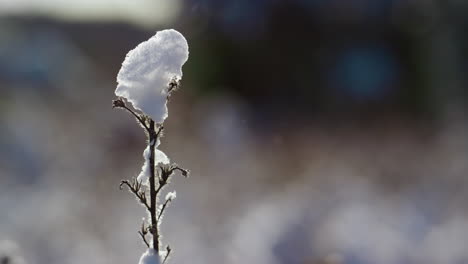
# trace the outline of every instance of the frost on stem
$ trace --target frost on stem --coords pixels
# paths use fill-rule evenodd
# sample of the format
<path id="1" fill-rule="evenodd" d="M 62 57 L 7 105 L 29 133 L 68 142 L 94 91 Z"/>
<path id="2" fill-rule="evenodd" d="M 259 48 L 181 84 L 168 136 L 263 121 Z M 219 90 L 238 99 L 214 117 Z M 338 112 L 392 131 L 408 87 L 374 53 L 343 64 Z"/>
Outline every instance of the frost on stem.
<path id="1" fill-rule="evenodd" d="M 171 164 L 166 154 L 156 148 L 159 146 L 163 128 L 162 124 L 168 115 L 166 103 L 171 93 L 179 87 L 179 83 L 182 76 L 182 67 L 188 58 L 188 45 L 183 35 L 174 30 L 166 30 L 155 33 L 157 34 L 128 53 L 117 76 L 118 85 L 114 93 L 120 98 L 113 101 L 113 107 L 126 110 L 135 117 L 137 121 L 144 129 L 148 138 L 148 144 L 143 153 L 144 161 L 140 174 L 130 180 L 121 180 L 120 188 L 126 187 L 147 210 L 149 216 L 147 220 L 143 222 L 138 232 L 148 249 L 140 258 L 139 264 L 158 264 L 165 263 L 171 251 L 170 247 L 166 245 L 166 251 L 161 250 L 160 234 L 159 227 L 161 223 L 161 218 L 167 206 L 176 196 L 175 192 L 168 193 L 164 202 L 158 206 L 158 197 L 162 190 L 170 181 L 171 176 L 178 171 L 184 176 L 188 177 L 188 171 L 179 167 L 175 164 Z M 127 106 L 124 98 L 132 104 L 134 108 L 142 112 L 141 114 L 136 112 Z M 148 240 L 149 235 L 152 239 Z"/>

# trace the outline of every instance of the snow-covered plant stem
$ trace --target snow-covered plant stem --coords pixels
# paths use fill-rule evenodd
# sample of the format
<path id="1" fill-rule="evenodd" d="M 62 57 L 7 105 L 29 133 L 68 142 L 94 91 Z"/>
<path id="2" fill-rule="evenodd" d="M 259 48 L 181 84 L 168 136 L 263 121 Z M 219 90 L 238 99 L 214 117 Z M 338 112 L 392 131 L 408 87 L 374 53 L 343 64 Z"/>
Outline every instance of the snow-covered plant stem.
<path id="1" fill-rule="evenodd" d="M 122 180 L 119 187 L 127 186 L 131 193 L 133 193 L 139 202 L 147 209 L 150 219 L 149 224 L 143 221 L 141 228 L 138 232 L 146 246 L 153 249 L 157 252 L 161 252 L 160 247 L 160 236 L 159 227 L 161 223 L 162 217 L 167 206 L 174 198 L 174 194 L 170 192 L 164 203 L 158 206 L 159 195 L 162 189 L 168 184 L 171 177 L 178 170 L 184 177 L 188 177 L 188 171 L 174 164 L 161 164 L 155 165 L 155 155 L 156 145 L 162 135 L 163 126 L 156 124 L 150 117 L 143 115 L 139 115 L 126 106 L 125 102 L 121 99 L 113 100 L 113 108 L 121 108 L 126 110 L 136 117 L 137 121 L 145 128 L 148 139 L 148 146 L 150 150 L 149 159 L 149 201 L 148 203 L 147 186 L 142 181 L 135 178 L 131 180 Z M 171 248 L 166 245 L 166 253 L 164 257 L 164 262 L 171 252 Z M 149 233 L 152 237 L 152 244 L 148 243 L 147 236 Z"/>
<path id="2" fill-rule="evenodd" d="M 138 232 L 148 249 L 140 258 L 140 264 L 156 264 L 165 263 L 171 251 L 170 247 L 166 246 L 165 252 L 161 250 L 160 227 L 163 215 L 168 205 L 176 196 L 175 192 L 169 192 L 166 196 L 164 202 L 159 202 L 159 196 L 164 187 L 169 183 L 172 176 L 177 172 L 186 177 L 188 176 L 188 171 L 169 161 L 168 157 L 157 148 L 162 136 L 163 128 L 162 124 L 168 115 L 166 103 L 171 93 L 180 86 L 179 82 L 182 76 L 182 66 L 188 58 L 188 45 L 183 35 L 174 30 L 165 30 L 158 33 L 147 41 L 142 43 L 128 53 L 117 78 L 119 84 L 115 92 L 120 98 L 113 101 L 113 107 L 123 109 L 132 114 L 143 128 L 147 136 L 148 144 L 143 154 L 145 161 L 140 174 L 130 180 L 122 180 L 120 184 L 121 189 L 125 186 L 147 210 L 149 218 L 143 221 L 141 228 Z M 143 113 L 137 113 L 126 105 L 125 97 L 134 107 Z M 146 238 L 151 235 L 151 244 Z"/>

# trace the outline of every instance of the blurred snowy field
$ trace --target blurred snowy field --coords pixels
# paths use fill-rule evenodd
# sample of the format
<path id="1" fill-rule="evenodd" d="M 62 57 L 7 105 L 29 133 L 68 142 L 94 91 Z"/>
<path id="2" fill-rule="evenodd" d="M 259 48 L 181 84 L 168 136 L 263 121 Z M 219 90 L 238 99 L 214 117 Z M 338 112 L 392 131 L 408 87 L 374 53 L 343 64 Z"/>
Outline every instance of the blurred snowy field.
<path id="1" fill-rule="evenodd" d="M 168 120 L 165 137 L 161 146 L 172 159 L 191 169 L 192 175 L 188 180 L 176 179 L 174 184 L 179 196 L 168 212 L 163 225 L 164 241 L 170 243 L 175 250 L 173 261 L 179 263 L 237 263 L 241 260 L 250 263 L 462 263 L 468 260 L 466 248 L 468 229 L 466 218 L 468 141 L 466 127 L 455 121 L 438 128 L 412 127 L 408 124 L 386 123 L 371 127 L 310 127 L 279 131 L 260 137 L 249 128 L 248 116 L 236 102 L 227 97 L 196 103 L 189 109 L 185 108 L 181 90 L 170 105 L 173 118 Z M 119 179 L 138 175 L 142 162 L 141 151 L 144 147 L 144 136 L 131 118 L 121 111 L 112 111 L 106 101 L 96 103 L 94 112 L 62 110 L 59 117 L 54 107 L 38 100 L 22 98 L 2 116 L 7 135 L 1 144 L 11 149 L 2 148 L 2 177 L 0 206 L 2 213 L 0 228 L 1 239 L 15 241 L 27 263 L 133 263 L 145 248 L 136 233 L 144 212 L 130 194 L 118 190 Z"/>

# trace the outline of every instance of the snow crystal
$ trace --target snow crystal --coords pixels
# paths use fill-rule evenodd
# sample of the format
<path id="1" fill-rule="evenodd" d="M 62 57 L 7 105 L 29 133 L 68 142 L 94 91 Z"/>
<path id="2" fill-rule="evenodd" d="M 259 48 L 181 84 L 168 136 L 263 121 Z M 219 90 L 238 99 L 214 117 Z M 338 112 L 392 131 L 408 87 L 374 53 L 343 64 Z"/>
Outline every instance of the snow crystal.
<path id="1" fill-rule="evenodd" d="M 155 249 L 149 248 L 141 257 L 139 261 L 139 264 L 159 264 L 161 263 L 160 258 L 157 251 Z"/>
<path id="2" fill-rule="evenodd" d="M 175 30 L 171 29 L 158 32 L 148 40 L 139 44 L 136 48 L 128 52 L 117 77 L 118 85 L 114 93 L 118 96 L 126 98 L 137 109 L 148 115 L 157 123 L 162 123 L 168 116 L 166 103 L 169 92 L 167 87 L 173 78 L 181 79 L 182 75 L 182 67 L 188 58 L 188 45 L 186 40 L 182 34 Z"/>
<path id="3" fill-rule="evenodd" d="M 142 184 L 147 184 L 150 176 L 151 175 L 150 168 L 150 148 L 151 147 L 147 146 L 144 151 L 143 154 L 144 160 L 145 160 L 140 173 L 137 178 L 137 181 L 144 183 Z M 169 164 L 170 160 L 169 159 L 165 153 L 155 148 L 155 166 L 159 165 L 160 164 Z"/>
<path id="4" fill-rule="evenodd" d="M 171 192 L 167 193 L 166 197 L 164 198 L 167 200 L 174 200 L 176 197 L 176 191 Z"/>

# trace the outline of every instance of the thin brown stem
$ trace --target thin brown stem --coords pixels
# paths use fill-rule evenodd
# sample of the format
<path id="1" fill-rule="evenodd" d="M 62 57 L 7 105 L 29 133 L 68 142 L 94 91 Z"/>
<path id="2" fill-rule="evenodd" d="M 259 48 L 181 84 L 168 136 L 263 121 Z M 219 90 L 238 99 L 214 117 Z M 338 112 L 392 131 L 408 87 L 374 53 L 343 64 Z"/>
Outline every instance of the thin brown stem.
<path id="1" fill-rule="evenodd" d="M 150 120 L 149 134 L 150 154 L 150 180 L 149 178 L 150 184 L 150 207 L 151 227 L 153 238 L 153 248 L 159 253 L 159 229 L 157 221 L 156 214 L 157 204 L 156 206 L 157 199 L 157 195 L 155 183 L 155 179 L 156 175 L 155 170 L 155 146 L 157 138 L 157 133 L 155 133 L 155 124 L 153 120 Z"/>
<path id="2" fill-rule="evenodd" d="M 122 189 L 125 185 L 138 199 L 146 208 L 149 212 L 150 216 L 150 223 L 147 227 L 143 222 L 141 229 L 138 233 L 147 247 L 155 249 L 159 254 L 160 246 L 159 223 L 164 212 L 171 200 L 166 200 L 158 213 L 157 208 L 157 204 L 158 196 L 163 187 L 169 183 L 169 179 L 175 170 L 179 170 L 183 176 L 188 176 L 188 171 L 180 168 L 176 165 L 159 166 L 156 168 L 155 160 L 155 150 L 158 139 L 162 136 L 163 126 L 159 124 L 155 124 L 154 120 L 147 116 L 138 114 L 134 111 L 126 106 L 125 101 L 119 97 L 118 99 L 113 101 L 113 107 L 124 109 L 133 115 L 141 125 L 145 129 L 147 133 L 150 152 L 149 163 L 150 170 L 149 185 L 149 202 L 148 202 L 145 190 L 148 191 L 148 189 L 143 187 L 141 182 L 134 178 L 132 181 L 122 180 L 120 184 L 120 189 Z M 170 87 L 169 91 L 175 90 L 179 84 L 175 78 Z M 165 263 L 172 249 L 167 245 L 167 253 L 164 259 L 163 263 Z M 146 237 L 149 232 L 152 236 L 152 244 L 151 246 Z M 157 173 L 156 169 L 162 170 Z"/>

